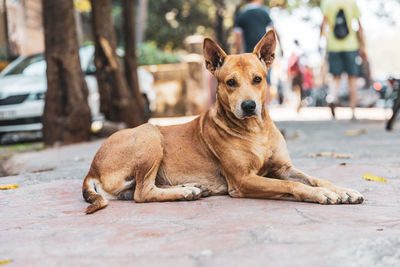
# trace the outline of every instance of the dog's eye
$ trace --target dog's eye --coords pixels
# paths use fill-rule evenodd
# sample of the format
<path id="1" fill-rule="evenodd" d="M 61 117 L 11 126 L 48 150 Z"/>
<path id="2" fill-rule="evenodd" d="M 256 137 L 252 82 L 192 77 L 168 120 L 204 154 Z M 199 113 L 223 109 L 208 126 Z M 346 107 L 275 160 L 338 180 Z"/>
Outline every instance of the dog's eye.
<path id="1" fill-rule="evenodd" d="M 236 81 L 234 79 L 230 79 L 225 83 L 229 86 L 232 87 L 236 86 Z"/>
<path id="2" fill-rule="evenodd" d="M 253 80 L 254 83 L 257 84 L 261 82 L 262 80 L 262 78 L 258 76 L 256 76 Z"/>

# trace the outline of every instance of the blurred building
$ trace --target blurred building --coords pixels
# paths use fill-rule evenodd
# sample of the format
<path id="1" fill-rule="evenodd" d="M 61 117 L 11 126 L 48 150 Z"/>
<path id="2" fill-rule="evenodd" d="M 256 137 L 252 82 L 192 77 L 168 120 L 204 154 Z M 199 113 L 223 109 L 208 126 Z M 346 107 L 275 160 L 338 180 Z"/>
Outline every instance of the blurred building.
<path id="1" fill-rule="evenodd" d="M 44 39 L 42 23 L 42 13 L 41 0 L 4 0 L 1 2 L 0 33 L 0 59 L 5 60 L 17 57 L 15 56 L 39 53 L 44 51 Z"/>

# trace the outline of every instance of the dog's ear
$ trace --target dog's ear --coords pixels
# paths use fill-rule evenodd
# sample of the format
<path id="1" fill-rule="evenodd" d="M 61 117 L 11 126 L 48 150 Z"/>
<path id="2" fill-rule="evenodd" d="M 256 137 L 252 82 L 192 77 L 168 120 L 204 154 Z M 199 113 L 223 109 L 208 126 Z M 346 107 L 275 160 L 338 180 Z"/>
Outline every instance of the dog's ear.
<path id="1" fill-rule="evenodd" d="M 253 52 L 261 61 L 261 62 L 265 63 L 267 68 L 271 66 L 275 58 L 276 40 L 276 36 L 274 30 L 269 30 L 263 37 L 254 48 Z"/>
<path id="2" fill-rule="evenodd" d="M 219 45 L 212 40 L 208 38 L 207 37 L 204 41 L 203 46 L 203 56 L 204 54 L 206 68 L 212 73 L 214 74 L 214 72 L 224 64 L 225 59 L 227 56 L 226 54 Z"/>

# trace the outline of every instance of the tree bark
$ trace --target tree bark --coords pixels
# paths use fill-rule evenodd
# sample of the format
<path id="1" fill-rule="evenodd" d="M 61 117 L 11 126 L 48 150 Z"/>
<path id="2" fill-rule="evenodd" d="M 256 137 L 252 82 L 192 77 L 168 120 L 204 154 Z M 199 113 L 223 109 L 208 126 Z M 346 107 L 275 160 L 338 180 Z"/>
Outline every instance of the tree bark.
<path id="1" fill-rule="evenodd" d="M 91 0 L 92 9 L 93 29 L 95 48 L 95 57 L 96 75 L 98 83 L 100 96 L 100 109 L 107 120 L 126 123 L 126 127 L 133 127 L 139 125 L 143 122 L 137 114 L 132 95 L 130 91 L 120 66 L 116 52 L 117 42 L 114 26 L 111 15 L 112 9 L 110 0 Z"/>
<path id="2" fill-rule="evenodd" d="M 73 6 L 73 0 L 43 0 L 43 17 L 45 36 L 45 56 L 47 64 L 47 89 L 44 113 L 42 118 L 43 122 L 43 132 L 44 140 L 47 145 L 52 145 L 56 143 L 66 144 L 90 140 L 90 133 L 91 115 L 87 100 L 88 94 L 88 90 L 81 67 L 78 51 L 79 49 L 77 37 Z"/>
<path id="3" fill-rule="evenodd" d="M 148 1 L 150 0 L 139 0 L 138 4 L 137 5 L 137 10 L 136 15 L 137 13 L 136 22 L 136 30 L 135 34 L 136 38 L 136 44 L 140 44 L 144 41 L 144 37 L 146 30 L 146 23 L 148 15 Z"/>
<path id="4" fill-rule="evenodd" d="M 134 6 L 136 1 L 132 0 L 123 0 L 123 23 L 125 43 L 125 56 L 124 60 L 125 68 L 125 74 L 128 85 L 134 100 L 132 104 L 135 108 L 135 112 L 137 119 L 143 123 L 147 121 L 147 116 L 145 112 L 143 98 L 139 88 L 138 79 L 137 66 L 136 49 L 135 26 L 135 13 Z"/>
<path id="5" fill-rule="evenodd" d="M 4 27 L 6 46 L 7 56 L 7 60 L 11 62 L 13 60 L 18 57 L 18 56 L 14 54 L 11 48 L 9 40 L 9 36 L 8 21 L 7 2 L 6 0 L 3 0 L 3 4 L 4 22 Z"/>
<path id="6" fill-rule="evenodd" d="M 215 29 L 217 42 L 220 44 L 221 48 L 227 51 L 228 47 L 227 40 L 228 35 L 223 23 L 224 21 L 224 16 L 226 8 L 225 5 L 225 0 L 215 0 L 216 10 L 216 22 Z"/>

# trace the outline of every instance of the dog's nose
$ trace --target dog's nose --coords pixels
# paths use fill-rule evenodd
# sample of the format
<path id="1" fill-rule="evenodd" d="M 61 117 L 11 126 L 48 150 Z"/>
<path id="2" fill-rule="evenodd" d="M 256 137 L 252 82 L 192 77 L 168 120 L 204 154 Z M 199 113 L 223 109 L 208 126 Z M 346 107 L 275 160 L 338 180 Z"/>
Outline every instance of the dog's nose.
<path id="1" fill-rule="evenodd" d="M 256 110 L 256 105 L 255 101 L 251 100 L 247 100 L 247 101 L 242 102 L 241 107 L 246 114 L 254 114 L 255 108 Z"/>

